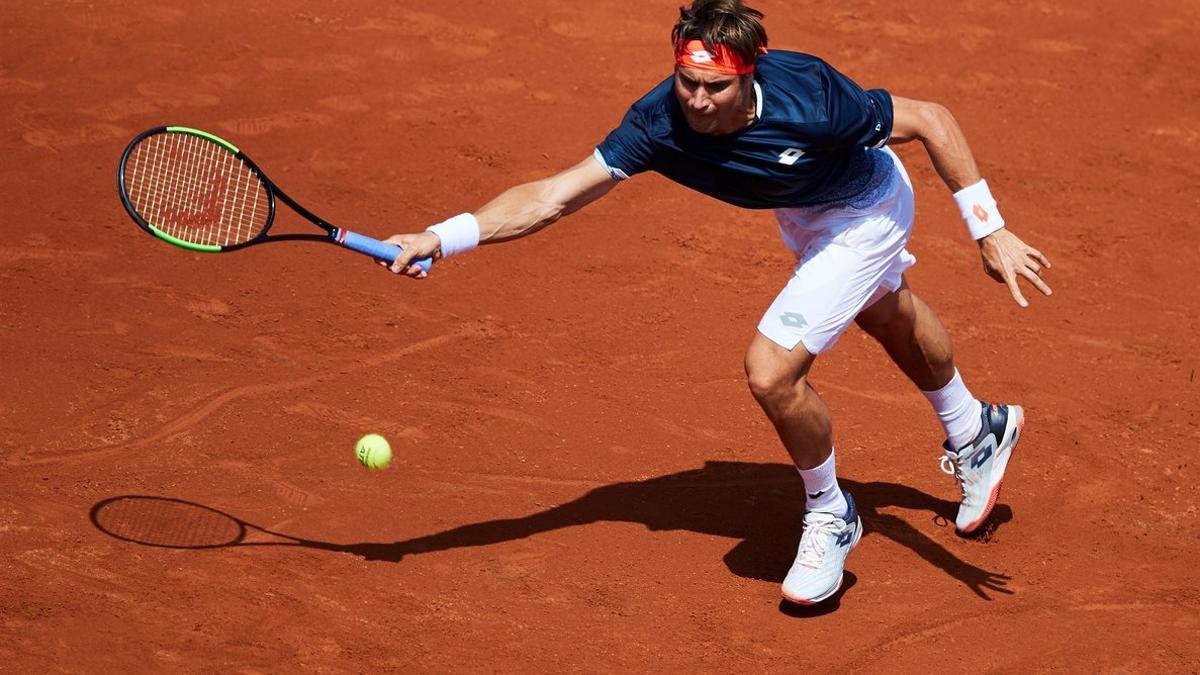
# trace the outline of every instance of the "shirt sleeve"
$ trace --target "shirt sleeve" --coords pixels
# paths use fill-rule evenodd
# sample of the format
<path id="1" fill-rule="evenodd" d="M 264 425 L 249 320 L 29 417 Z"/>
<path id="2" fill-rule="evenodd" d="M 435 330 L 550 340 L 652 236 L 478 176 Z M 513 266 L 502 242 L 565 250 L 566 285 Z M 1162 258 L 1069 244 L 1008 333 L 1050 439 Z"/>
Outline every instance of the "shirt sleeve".
<path id="1" fill-rule="evenodd" d="M 653 150 L 653 145 L 645 117 L 636 108 L 630 108 L 620 125 L 610 133 L 596 149 L 594 156 L 606 169 L 614 179 L 623 180 L 649 169 Z"/>
<path id="2" fill-rule="evenodd" d="M 827 129 L 824 141 L 830 147 L 881 147 L 886 144 L 892 133 L 893 121 L 893 105 L 890 93 L 883 89 L 863 90 L 854 82 L 831 67 L 827 65 L 823 74 L 826 98 Z"/>

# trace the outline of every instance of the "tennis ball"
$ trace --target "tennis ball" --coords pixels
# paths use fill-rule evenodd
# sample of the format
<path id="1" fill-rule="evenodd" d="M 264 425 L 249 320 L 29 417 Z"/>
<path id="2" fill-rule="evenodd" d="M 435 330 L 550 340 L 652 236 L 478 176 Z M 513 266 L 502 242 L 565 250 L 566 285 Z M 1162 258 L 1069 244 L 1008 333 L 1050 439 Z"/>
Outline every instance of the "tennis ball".
<path id="1" fill-rule="evenodd" d="M 375 470 L 384 469 L 390 464 L 392 453 L 390 446 L 386 439 L 380 435 L 372 433 L 364 436 L 357 441 L 355 448 L 356 457 L 360 463 L 369 469 Z"/>

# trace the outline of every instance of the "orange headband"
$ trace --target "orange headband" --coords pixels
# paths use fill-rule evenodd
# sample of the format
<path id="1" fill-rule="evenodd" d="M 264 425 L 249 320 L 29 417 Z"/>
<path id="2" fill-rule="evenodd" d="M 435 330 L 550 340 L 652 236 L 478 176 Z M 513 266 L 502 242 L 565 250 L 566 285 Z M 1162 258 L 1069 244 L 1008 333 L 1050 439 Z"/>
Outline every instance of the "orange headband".
<path id="1" fill-rule="evenodd" d="M 724 74 L 741 75 L 753 72 L 755 67 L 754 62 L 746 62 L 735 52 L 725 45 L 721 44 L 714 45 L 715 50 L 708 50 L 701 40 L 694 39 L 689 41 L 681 41 L 677 43 L 675 53 L 677 64 L 683 67 Z"/>

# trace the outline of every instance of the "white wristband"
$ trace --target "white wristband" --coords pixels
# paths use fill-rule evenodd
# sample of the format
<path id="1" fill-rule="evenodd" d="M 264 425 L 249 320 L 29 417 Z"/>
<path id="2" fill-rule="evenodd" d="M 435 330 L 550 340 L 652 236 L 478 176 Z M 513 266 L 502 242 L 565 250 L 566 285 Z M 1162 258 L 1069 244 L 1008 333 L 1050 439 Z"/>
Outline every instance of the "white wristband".
<path id="1" fill-rule="evenodd" d="M 444 258 L 466 252 L 478 246 L 480 238 L 480 228 L 477 220 L 471 213 L 463 213 L 435 225 L 428 227 L 427 230 L 436 234 L 440 240 L 441 253 Z"/>
<path id="2" fill-rule="evenodd" d="M 977 183 L 962 189 L 953 195 L 963 218 L 973 239 L 978 240 L 1004 227 L 1005 223 L 997 208 L 997 203 L 990 191 L 985 180 L 981 180 Z"/>

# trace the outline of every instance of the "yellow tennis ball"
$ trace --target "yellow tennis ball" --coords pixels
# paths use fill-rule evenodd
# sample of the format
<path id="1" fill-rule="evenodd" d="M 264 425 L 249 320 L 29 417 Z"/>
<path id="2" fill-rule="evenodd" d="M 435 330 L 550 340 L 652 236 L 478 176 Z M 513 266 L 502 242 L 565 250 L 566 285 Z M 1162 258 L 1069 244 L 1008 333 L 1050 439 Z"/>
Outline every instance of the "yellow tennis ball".
<path id="1" fill-rule="evenodd" d="M 392 453 L 390 446 L 386 439 L 380 435 L 371 433 L 364 436 L 357 441 L 355 448 L 356 456 L 359 462 L 369 469 L 375 470 L 384 469 L 390 464 Z"/>

